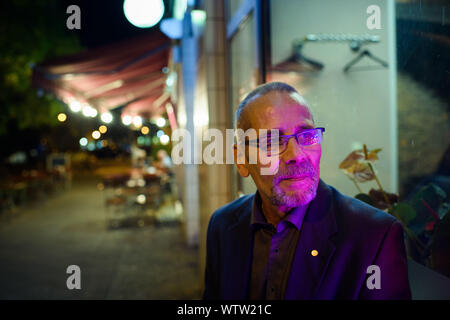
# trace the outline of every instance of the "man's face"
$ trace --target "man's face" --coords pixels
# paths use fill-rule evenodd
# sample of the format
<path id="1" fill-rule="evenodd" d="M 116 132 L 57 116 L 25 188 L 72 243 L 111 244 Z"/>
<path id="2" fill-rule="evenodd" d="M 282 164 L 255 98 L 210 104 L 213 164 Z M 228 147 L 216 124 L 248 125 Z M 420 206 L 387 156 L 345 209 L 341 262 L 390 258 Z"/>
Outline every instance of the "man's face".
<path id="1" fill-rule="evenodd" d="M 288 142 L 286 149 L 278 157 L 278 165 L 272 175 L 261 175 L 261 163 L 237 165 L 239 173 L 244 177 L 250 175 L 254 181 L 261 196 L 267 199 L 274 205 L 283 210 L 308 204 L 315 196 L 319 180 L 321 151 L 321 145 L 303 146 L 298 145 L 296 140 L 293 136 Z M 256 130 L 263 129 L 278 129 L 280 135 L 288 135 L 297 133 L 314 127 L 312 116 L 299 95 L 274 91 L 253 100 L 247 107 L 245 115 L 250 127 Z M 251 145 L 246 148 L 255 148 Z"/>

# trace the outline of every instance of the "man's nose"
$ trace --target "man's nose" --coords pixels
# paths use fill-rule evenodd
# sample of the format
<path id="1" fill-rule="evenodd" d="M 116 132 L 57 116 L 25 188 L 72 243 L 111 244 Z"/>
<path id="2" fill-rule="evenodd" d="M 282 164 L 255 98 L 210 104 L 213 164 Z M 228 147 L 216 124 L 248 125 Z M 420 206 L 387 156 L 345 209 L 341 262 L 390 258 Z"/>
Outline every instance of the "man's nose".
<path id="1" fill-rule="evenodd" d="M 303 161 L 307 156 L 302 147 L 298 144 L 296 139 L 294 138 L 296 137 L 291 137 L 288 142 L 286 148 L 285 152 L 282 154 L 284 163 L 287 164 L 295 164 Z"/>

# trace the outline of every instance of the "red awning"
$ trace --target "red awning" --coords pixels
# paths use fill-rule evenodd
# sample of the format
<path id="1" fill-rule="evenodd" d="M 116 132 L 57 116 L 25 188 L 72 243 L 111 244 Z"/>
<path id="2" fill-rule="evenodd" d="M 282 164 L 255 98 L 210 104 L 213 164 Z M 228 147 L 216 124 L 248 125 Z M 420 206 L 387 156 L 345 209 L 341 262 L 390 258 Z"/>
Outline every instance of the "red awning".
<path id="1" fill-rule="evenodd" d="M 33 86 L 51 92 L 64 102 L 69 103 L 75 100 L 83 104 L 87 104 L 102 112 L 125 105 L 124 114 L 151 116 L 163 112 L 163 103 L 170 98 L 165 92 L 165 86 L 171 41 L 159 31 L 149 34 L 118 43 L 85 51 L 77 54 L 60 58 L 37 65 L 34 69 L 33 76 Z"/>

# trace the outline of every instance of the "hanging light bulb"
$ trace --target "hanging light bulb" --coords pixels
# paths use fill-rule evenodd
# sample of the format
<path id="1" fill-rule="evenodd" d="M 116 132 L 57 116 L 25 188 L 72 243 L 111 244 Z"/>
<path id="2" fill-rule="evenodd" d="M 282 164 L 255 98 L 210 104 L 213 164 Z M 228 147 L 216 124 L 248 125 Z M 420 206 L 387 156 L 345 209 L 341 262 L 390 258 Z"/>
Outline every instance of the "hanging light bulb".
<path id="1" fill-rule="evenodd" d="M 58 121 L 61 122 L 65 122 L 67 118 L 67 115 L 64 113 L 59 113 L 57 116 Z"/>
<path id="2" fill-rule="evenodd" d="M 128 126 L 129 125 L 132 123 L 132 119 L 131 116 L 127 115 L 126 115 L 122 117 L 122 122 L 123 124 Z"/>
<path id="3" fill-rule="evenodd" d="M 151 27 L 155 25 L 160 21 L 164 14 L 165 8 L 163 0 L 125 0 L 123 4 L 123 9 L 125 16 L 130 23 L 137 27 L 142 28 L 147 28 Z"/>
<path id="4" fill-rule="evenodd" d="M 157 126 L 160 127 L 164 127 L 166 123 L 166 120 L 163 118 L 161 117 L 157 119 L 156 122 Z"/>
<path id="5" fill-rule="evenodd" d="M 142 126 L 142 117 L 138 116 L 134 116 L 132 120 L 134 126 L 139 128 L 140 127 Z"/>
<path id="6" fill-rule="evenodd" d="M 160 138 L 161 144 L 166 145 L 169 143 L 170 139 L 171 138 L 167 135 L 162 135 Z"/>
<path id="7" fill-rule="evenodd" d="M 102 134 L 98 131 L 96 130 L 92 132 L 92 137 L 95 139 L 99 139 L 101 135 Z"/>
<path id="8" fill-rule="evenodd" d="M 80 111 L 81 109 L 81 103 L 79 101 L 73 100 L 69 103 L 69 109 L 70 107 L 71 111 L 75 112 L 75 113 Z"/>
<path id="9" fill-rule="evenodd" d="M 79 144 L 84 147 L 87 146 L 88 142 L 88 139 L 84 137 L 79 140 Z"/>
<path id="10" fill-rule="evenodd" d="M 98 113 L 96 109 L 91 107 L 90 105 L 87 105 L 83 107 L 82 112 L 84 116 L 88 117 L 92 117 L 92 118 L 96 117 Z"/>
<path id="11" fill-rule="evenodd" d="M 98 130 L 101 134 L 105 134 L 107 131 L 107 127 L 105 125 L 101 125 Z"/>
<path id="12" fill-rule="evenodd" d="M 108 123 L 107 124 L 112 122 L 113 118 L 112 114 L 109 112 L 105 112 L 101 114 L 101 119 L 104 123 Z"/>

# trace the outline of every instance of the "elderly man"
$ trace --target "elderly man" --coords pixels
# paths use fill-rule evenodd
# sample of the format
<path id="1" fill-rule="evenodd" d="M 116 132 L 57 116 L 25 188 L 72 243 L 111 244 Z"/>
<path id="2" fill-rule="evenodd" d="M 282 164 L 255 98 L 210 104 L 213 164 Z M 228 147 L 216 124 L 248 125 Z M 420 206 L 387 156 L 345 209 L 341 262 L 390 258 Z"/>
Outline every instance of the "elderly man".
<path id="1" fill-rule="evenodd" d="M 204 299 L 411 299 L 402 227 L 398 221 L 388 214 L 345 195 L 325 183 L 319 178 L 322 136 L 324 129 L 315 127 L 311 111 L 306 102 L 292 87 L 283 83 L 275 82 L 259 86 L 242 101 L 237 110 L 237 127 L 243 130 L 278 129 L 279 137 L 275 143 L 260 143 L 261 136 L 255 141 L 245 140 L 245 160 L 255 148 L 277 158 L 277 167 L 272 174 L 261 174 L 262 164 L 260 160 L 253 164 L 249 161 L 237 162 L 238 173 L 243 177 L 251 176 L 257 187 L 257 193 L 240 198 L 214 212 L 210 220 L 207 233 L 207 250 Z M 235 147 L 235 159 L 237 159 L 237 147 Z"/>

